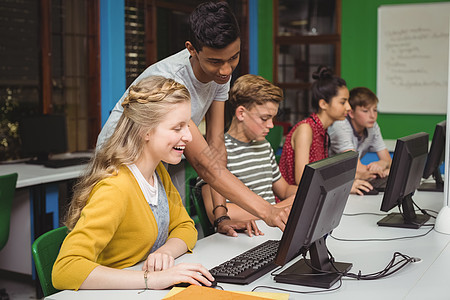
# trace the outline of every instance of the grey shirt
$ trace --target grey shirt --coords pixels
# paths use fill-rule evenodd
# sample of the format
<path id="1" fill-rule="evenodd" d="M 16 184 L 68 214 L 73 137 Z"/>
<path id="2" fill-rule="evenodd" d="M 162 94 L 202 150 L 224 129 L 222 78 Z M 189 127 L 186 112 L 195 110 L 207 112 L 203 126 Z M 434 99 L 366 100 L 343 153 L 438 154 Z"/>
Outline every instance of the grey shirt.
<path id="1" fill-rule="evenodd" d="M 379 126 L 376 122 L 372 128 L 366 128 L 365 133 L 362 137 L 356 133 L 349 119 L 347 117 L 345 120 L 339 121 L 335 121 L 328 129 L 328 133 L 330 137 L 331 144 L 329 152 L 330 156 L 339 153 L 352 149 L 358 152 L 361 159 L 367 152 L 377 152 L 386 149 L 386 146 L 383 140 Z"/>
<path id="2" fill-rule="evenodd" d="M 191 96 L 191 118 L 196 125 L 199 125 L 213 101 L 226 101 L 228 98 L 228 93 L 230 86 L 230 80 L 225 84 L 218 84 L 213 81 L 206 83 L 201 83 L 195 76 L 190 61 L 190 55 L 189 50 L 185 49 L 150 66 L 136 78 L 132 85 L 136 84 L 143 79 L 153 75 L 157 75 L 172 79 L 186 86 Z M 122 102 L 128 94 L 128 88 L 121 98 L 116 104 L 109 117 L 102 129 L 98 137 L 97 144 L 97 149 L 112 135 L 120 117 L 123 112 Z"/>

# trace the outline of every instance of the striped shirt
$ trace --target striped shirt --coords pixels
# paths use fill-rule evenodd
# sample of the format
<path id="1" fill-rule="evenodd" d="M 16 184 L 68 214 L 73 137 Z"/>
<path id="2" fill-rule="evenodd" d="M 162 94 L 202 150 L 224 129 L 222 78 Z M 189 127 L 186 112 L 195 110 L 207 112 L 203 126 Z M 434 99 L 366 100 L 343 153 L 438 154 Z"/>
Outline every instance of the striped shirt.
<path id="1" fill-rule="evenodd" d="M 273 150 L 270 144 L 267 140 L 259 141 L 252 141 L 248 143 L 242 142 L 234 138 L 227 133 L 225 135 L 225 145 L 227 152 L 227 169 L 240 180 L 251 190 L 263 198 L 270 203 L 275 203 L 275 197 L 272 188 L 272 184 L 281 178 L 281 174 L 279 170 Z"/>
<path id="2" fill-rule="evenodd" d="M 224 137 L 227 154 L 227 169 L 242 182 L 252 191 L 273 205 L 275 202 L 275 196 L 272 189 L 272 184 L 281 179 L 281 174 L 275 156 L 274 152 L 270 144 L 267 140 L 259 141 L 252 141 L 248 143 L 242 142 L 234 138 L 226 132 Z M 201 187 L 205 183 L 202 178 L 198 178 L 197 187 Z"/>

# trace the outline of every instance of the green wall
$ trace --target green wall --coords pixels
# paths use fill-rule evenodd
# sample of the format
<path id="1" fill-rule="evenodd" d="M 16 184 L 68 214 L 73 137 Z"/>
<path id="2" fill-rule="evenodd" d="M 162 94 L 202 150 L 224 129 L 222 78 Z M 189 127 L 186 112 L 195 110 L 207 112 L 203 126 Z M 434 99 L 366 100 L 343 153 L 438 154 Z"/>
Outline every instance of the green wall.
<path id="1" fill-rule="evenodd" d="M 273 76 L 273 9 L 273 0 L 259 0 L 258 3 L 258 68 L 258 75 L 263 77 L 272 82 Z"/>
<path id="2" fill-rule="evenodd" d="M 367 0 L 363 1 L 359 0 L 342 0 L 342 24 L 341 75 L 346 80 L 349 87 L 365 86 L 376 92 L 377 50 L 377 10 L 380 5 L 391 4 L 425 3 L 430 2 L 449 2 L 440 0 Z M 387 139 L 396 139 L 403 136 L 422 131 L 428 132 L 431 138 L 434 131 L 435 124 L 445 119 L 445 114 L 441 115 L 395 114 L 379 113 L 378 122 L 382 130 L 383 137 Z"/>
<path id="3" fill-rule="evenodd" d="M 377 50 L 377 10 L 380 5 L 391 4 L 423 3 L 434 2 L 449 2 L 442 0 L 342 0 L 341 76 L 346 80 L 349 87 L 365 86 L 376 92 Z M 435 124 L 445 119 L 445 115 L 427 115 L 395 114 L 379 113 L 378 121 L 385 139 L 396 139 L 403 136 L 422 131 L 428 132 L 431 138 L 434 131 Z M 259 75 L 271 80 L 273 76 L 273 45 L 272 34 L 273 30 L 272 21 L 272 0 L 258 0 L 258 14 L 259 30 L 258 35 Z"/>

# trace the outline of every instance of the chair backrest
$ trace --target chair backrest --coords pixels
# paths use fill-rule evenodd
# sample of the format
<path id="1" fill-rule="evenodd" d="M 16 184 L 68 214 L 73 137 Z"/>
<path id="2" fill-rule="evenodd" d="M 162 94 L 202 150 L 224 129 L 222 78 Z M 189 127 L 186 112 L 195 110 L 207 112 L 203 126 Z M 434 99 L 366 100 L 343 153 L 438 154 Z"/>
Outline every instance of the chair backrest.
<path id="1" fill-rule="evenodd" d="M 11 209 L 14 196 L 18 174 L 16 173 L 11 174 L 0 176 L 0 250 L 5 246 L 8 240 L 10 228 Z"/>
<path id="2" fill-rule="evenodd" d="M 57 257 L 62 243 L 67 234 L 67 227 L 63 226 L 45 233 L 35 240 L 32 246 L 32 253 L 36 268 L 37 274 L 45 297 L 59 291 L 53 287 L 51 276 L 53 265 Z"/>
<path id="3" fill-rule="evenodd" d="M 201 225 L 204 236 L 205 237 L 215 233 L 214 227 L 213 226 L 209 220 L 206 211 L 201 194 L 201 192 L 199 188 L 195 187 L 194 186 L 190 192 L 191 201 L 193 202 L 199 221 L 200 225 Z"/>
<path id="4" fill-rule="evenodd" d="M 275 153 L 276 153 L 278 149 L 281 145 L 283 137 L 283 126 L 277 125 L 275 125 L 269 132 L 266 137 L 266 139 L 271 145 Z"/>

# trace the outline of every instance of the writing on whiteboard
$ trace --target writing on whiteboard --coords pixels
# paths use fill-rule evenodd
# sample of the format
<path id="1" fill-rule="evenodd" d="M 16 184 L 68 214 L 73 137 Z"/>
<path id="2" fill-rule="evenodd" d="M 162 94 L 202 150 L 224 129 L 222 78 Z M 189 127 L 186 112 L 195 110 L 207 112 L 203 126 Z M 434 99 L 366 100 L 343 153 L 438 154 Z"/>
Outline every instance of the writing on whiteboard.
<path id="1" fill-rule="evenodd" d="M 448 39 L 448 33 L 444 32 L 436 32 L 429 28 L 423 27 L 387 30 L 383 32 L 385 39 L 384 49 L 385 57 L 385 78 L 391 85 L 412 88 L 419 88 L 427 86 L 432 87 L 438 87 L 447 86 L 447 81 L 445 77 L 441 80 L 434 80 L 430 79 L 434 70 L 430 70 L 423 66 L 429 66 L 436 57 L 433 48 L 428 46 L 433 45 L 437 45 Z M 410 75 L 414 75 L 413 80 Z"/>
<path id="2" fill-rule="evenodd" d="M 447 85 L 449 58 L 449 29 L 450 1 L 439 3 L 406 4 L 394 5 L 381 5 L 378 9 L 378 21 L 377 70 L 377 95 L 380 100 L 379 111 L 387 113 L 441 114 L 447 110 Z"/>

